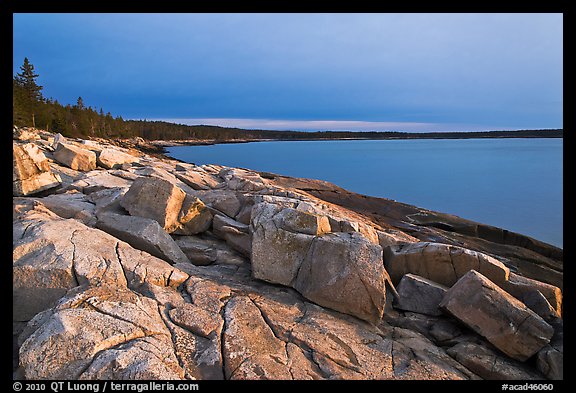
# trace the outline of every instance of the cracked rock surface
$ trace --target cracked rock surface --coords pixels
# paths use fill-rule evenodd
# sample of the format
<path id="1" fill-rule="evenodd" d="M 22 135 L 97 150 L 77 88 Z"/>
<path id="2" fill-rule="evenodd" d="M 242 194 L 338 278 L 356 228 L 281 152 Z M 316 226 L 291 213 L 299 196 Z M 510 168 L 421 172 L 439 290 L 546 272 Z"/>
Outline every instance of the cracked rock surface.
<path id="1" fill-rule="evenodd" d="M 140 152 L 144 140 L 76 140 L 33 129 L 14 132 L 14 170 L 13 215 L 13 375 L 15 379 L 126 380 L 227 379 L 563 379 L 562 290 L 558 283 L 562 275 L 562 251 L 518 234 L 503 236 L 481 224 L 395 202 L 353 194 L 329 183 L 215 165 L 198 166 Z"/>

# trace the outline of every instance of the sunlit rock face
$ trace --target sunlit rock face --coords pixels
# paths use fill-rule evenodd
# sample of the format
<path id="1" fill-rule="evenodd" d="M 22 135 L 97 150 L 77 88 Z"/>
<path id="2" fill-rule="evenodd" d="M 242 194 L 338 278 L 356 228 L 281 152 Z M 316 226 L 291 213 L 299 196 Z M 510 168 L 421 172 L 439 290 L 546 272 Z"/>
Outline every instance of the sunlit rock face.
<path id="1" fill-rule="evenodd" d="M 152 148 L 144 141 L 75 140 L 37 130 L 13 133 L 13 370 L 15 379 L 52 379 L 83 380 L 110 379 L 146 380 L 185 379 L 563 379 L 562 291 L 558 283 L 562 276 L 562 251 L 515 234 L 511 245 L 500 238 L 487 239 L 484 225 L 388 200 L 354 194 L 329 183 L 215 165 L 198 166 L 134 151 L 139 147 Z M 431 227 L 427 222 L 446 222 Z"/>

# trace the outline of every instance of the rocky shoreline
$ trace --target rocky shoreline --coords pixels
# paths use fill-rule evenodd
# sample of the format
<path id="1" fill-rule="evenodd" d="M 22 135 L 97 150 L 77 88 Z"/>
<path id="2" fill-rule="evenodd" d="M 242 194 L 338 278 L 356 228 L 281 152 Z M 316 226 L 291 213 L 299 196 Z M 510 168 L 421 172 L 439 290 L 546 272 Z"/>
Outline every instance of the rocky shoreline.
<path id="1" fill-rule="evenodd" d="M 15 379 L 170 379 L 421 379 L 563 379 L 563 329 L 562 314 L 563 250 L 516 233 L 386 199 L 355 194 L 330 183 L 216 165 L 192 165 L 165 157 L 162 148 L 140 139 L 118 141 L 67 139 L 39 129 L 13 129 L 13 375 Z"/>

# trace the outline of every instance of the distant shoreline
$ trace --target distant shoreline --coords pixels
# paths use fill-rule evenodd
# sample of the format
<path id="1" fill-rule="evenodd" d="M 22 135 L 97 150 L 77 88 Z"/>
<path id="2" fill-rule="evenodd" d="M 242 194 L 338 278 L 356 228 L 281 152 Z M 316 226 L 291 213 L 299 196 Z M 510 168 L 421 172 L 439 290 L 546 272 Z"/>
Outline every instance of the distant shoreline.
<path id="1" fill-rule="evenodd" d="M 148 141 L 164 141 L 157 143 L 167 145 L 171 143 L 201 145 L 205 144 L 236 143 L 277 140 L 281 141 L 300 140 L 312 141 L 317 140 L 379 140 L 402 139 L 455 139 L 490 138 L 563 138 L 563 129 L 534 129 L 512 130 L 466 131 L 403 132 L 397 131 L 305 131 L 248 129 L 202 125 L 187 125 L 171 123 L 163 121 L 126 120 L 125 124 L 130 131 L 131 136 L 138 136 Z"/>
<path id="2" fill-rule="evenodd" d="M 257 142 L 271 142 L 275 141 L 282 142 L 313 141 L 347 141 L 364 140 L 368 141 L 385 140 L 434 140 L 475 139 L 538 139 L 563 138 L 563 129 L 558 130 L 500 131 L 475 132 L 427 133 L 398 133 L 406 135 L 398 135 L 382 137 L 361 137 L 357 136 L 343 137 L 333 137 L 329 138 L 323 137 L 295 138 L 249 138 L 227 139 L 187 139 L 165 140 L 155 140 L 150 142 L 159 147 L 186 146 L 195 146 L 225 144 L 250 143 Z"/>

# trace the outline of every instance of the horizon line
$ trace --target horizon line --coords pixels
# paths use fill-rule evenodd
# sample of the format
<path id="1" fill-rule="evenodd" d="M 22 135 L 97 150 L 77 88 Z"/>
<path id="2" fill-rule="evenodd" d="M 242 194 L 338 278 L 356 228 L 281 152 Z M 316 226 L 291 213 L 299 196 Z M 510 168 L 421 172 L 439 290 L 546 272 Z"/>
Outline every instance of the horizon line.
<path id="1" fill-rule="evenodd" d="M 273 119 L 233 118 L 154 118 L 147 121 L 161 121 L 192 126 L 196 125 L 217 126 L 223 127 L 255 130 L 300 131 L 308 132 L 321 131 L 364 132 L 413 132 L 417 133 L 436 132 L 475 132 L 498 131 L 511 131 L 545 129 L 560 129 L 564 127 L 533 127 L 529 128 L 525 127 L 490 126 L 474 124 L 418 122 L 395 122 L 350 120 L 295 120 Z"/>

